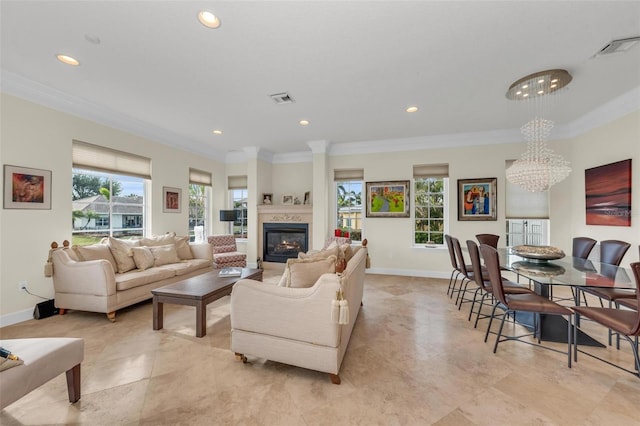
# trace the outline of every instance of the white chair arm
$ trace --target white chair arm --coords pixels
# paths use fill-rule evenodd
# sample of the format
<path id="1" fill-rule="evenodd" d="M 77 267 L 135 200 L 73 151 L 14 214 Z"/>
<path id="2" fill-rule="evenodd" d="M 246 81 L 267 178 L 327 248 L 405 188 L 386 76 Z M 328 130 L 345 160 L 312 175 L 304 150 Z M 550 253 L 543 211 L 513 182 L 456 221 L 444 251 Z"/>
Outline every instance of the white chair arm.
<path id="1" fill-rule="evenodd" d="M 53 283 L 55 291 L 61 293 L 83 294 L 103 296 L 110 296 L 116 293 L 115 273 L 110 262 L 105 260 L 95 260 L 78 262 L 71 259 L 64 250 L 57 250 L 52 253 L 53 269 Z"/>

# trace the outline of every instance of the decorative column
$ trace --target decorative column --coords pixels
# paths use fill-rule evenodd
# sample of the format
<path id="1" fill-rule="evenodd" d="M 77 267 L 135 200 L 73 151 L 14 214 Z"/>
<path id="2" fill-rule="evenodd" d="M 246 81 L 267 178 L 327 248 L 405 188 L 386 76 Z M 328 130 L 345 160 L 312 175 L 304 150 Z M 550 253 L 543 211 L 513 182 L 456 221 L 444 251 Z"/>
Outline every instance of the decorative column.
<path id="1" fill-rule="evenodd" d="M 258 188 L 258 155 L 260 151 L 260 147 L 245 147 L 243 149 L 247 157 L 247 192 L 248 196 L 247 203 L 247 216 L 248 220 L 247 227 L 247 267 L 257 267 L 258 249 L 258 213 L 257 206 L 259 202 L 260 192 Z"/>
<path id="2" fill-rule="evenodd" d="M 313 175 L 312 198 L 313 211 L 312 238 L 312 249 L 321 249 L 328 235 L 329 217 L 329 211 L 332 203 L 329 202 L 329 186 L 330 182 L 328 174 L 328 149 L 331 143 L 323 139 L 316 141 L 311 141 L 306 144 L 311 148 L 313 155 Z"/>

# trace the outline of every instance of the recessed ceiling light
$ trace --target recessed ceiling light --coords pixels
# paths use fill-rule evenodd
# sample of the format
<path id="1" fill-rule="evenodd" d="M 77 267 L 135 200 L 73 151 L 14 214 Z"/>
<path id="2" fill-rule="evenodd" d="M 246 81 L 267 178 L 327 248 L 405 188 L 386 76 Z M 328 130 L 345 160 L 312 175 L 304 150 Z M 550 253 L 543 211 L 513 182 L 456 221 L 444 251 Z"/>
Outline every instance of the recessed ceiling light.
<path id="1" fill-rule="evenodd" d="M 206 26 L 206 27 L 214 29 L 218 28 L 221 24 L 220 19 L 216 15 L 211 12 L 203 10 L 198 13 L 198 19 L 202 25 Z"/>
<path id="2" fill-rule="evenodd" d="M 407 108 L 406 107 L 406 112 L 411 113 L 418 111 L 419 108 L 416 106 L 411 106 Z"/>
<path id="3" fill-rule="evenodd" d="M 224 133 L 220 130 L 216 129 L 217 130 L 213 130 L 212 133 L 217 135 L 221 135 Z"/>
<path id="4" fill-rule="evenodd" d="M 303 120 L 305 119 L 299 121 L 299 123 L 300 125 L 305 126 L 309 125 L 311 123 L 307 120 Z"/>
<path id="5" fill-rule="evenodd" d="M 79 61 L 74 58 L 67 55 L 59 54 L 55 56 L 58 60 L 66 64 L 74 66 L 78 66 L 79 65 Z"/>

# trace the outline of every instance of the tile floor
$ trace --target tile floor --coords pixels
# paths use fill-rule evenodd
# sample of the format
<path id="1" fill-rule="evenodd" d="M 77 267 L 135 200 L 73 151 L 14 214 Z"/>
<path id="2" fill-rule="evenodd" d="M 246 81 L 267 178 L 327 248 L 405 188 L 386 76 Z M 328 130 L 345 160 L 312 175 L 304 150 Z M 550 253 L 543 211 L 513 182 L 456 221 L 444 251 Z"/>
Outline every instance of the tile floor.
<path id="1" fill-rule="evenodd" d="M 82 366 L 82 398 L 77 404 L 68 404 L 64 374 L 1 411 L 0 425 L 88 424 L 93 425 L 154 425 L 171 424 L 200 425 L 352 425 L 635 425 L 640 424 L 640 378 L 584 355 L 568 370 L 565 355 L 515 342 L 503 342 L 494 355 L 491 344 L 483 342 L 486 320 L 476 329 L 467 320 L 468 304 L 460 312 L 446 294 L 447 280 L 374 275 L 367 275 L 363 307 L 360 313 L 341 370 L 342 385 L 333 385 L 325 374 L 251 357 L 247 365 L 237 361 L 229 349 L 230 329 L 228 296 L 208 306 L 207 336 L 195 339 L 195 308 L 165 305 L 165 329 L 152 331 L 151 303 L 144 303 L 118 312 L 116 323 L 110 323 L 105 315 L 75 312 L 38 321 L 32 320 L 0 329 L 0 338 L 72 336 L 85 338 L 85 360 Z M 596 350 L 599 356 L 631 368 L 633 355 L 625 342 L 620 351 L 610 348 Z M 606 332 L 593 324 L 586 325 L 592 334 L 604 341 Z M 278 281 L 276 274 L 265 272 L 265 281 Z"/>

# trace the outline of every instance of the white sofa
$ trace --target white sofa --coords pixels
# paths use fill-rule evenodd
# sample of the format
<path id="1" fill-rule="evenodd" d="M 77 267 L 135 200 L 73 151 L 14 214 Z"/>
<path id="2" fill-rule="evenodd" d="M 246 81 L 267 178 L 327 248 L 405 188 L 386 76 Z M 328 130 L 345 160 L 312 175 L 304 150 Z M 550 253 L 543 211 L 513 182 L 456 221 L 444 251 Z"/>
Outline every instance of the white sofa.
<path id="1" fill-rule="evenodd" d="M 121 253 L 119 262 L 115 245 L 123 240 L 110 239 L 108 243 L 81 247 L 52 249 L 50 256 L 53 267 L 52 275 L 55 294 L 55 306 L 60 309 L 60 314 L 64 314 L 67 309 L 106 313 L 110 321 L 115 321 L 115 312 L 120 309 L 148 299 L 152 298 L 151 290 L 163 286 L 213 270 L 212 247 L 207 243 L 187 243 L 184 236 L 179 250 L 171 249 L 170 235 L 151 239 L 143 239 L 137 242 L 135 252 L 125 254 Z M 121 260 L 134 263 L 130 270 L 123 269 Z"/>
<path id="2" fill-rule="evenodd" d="M 241 280 L 234 285 L 231 297 L 231 349 L 242 362 L 247 362 L 246 354 L 309 369 L 328 373 L 334 385 L 340 383 L 339 371 L 362 301 L 364 281 L 368 255 L 365 241 L 348 262 L 345 270 L 341 274 L 325 273 L 310 287 L 303 288 L 285 287 L 265 284 L 251 280 Z M 332 311 L 336 298 L 336 294 L 341 288 L 348 304 L 349 316 L 347 324 L 338 324 Z"/>

